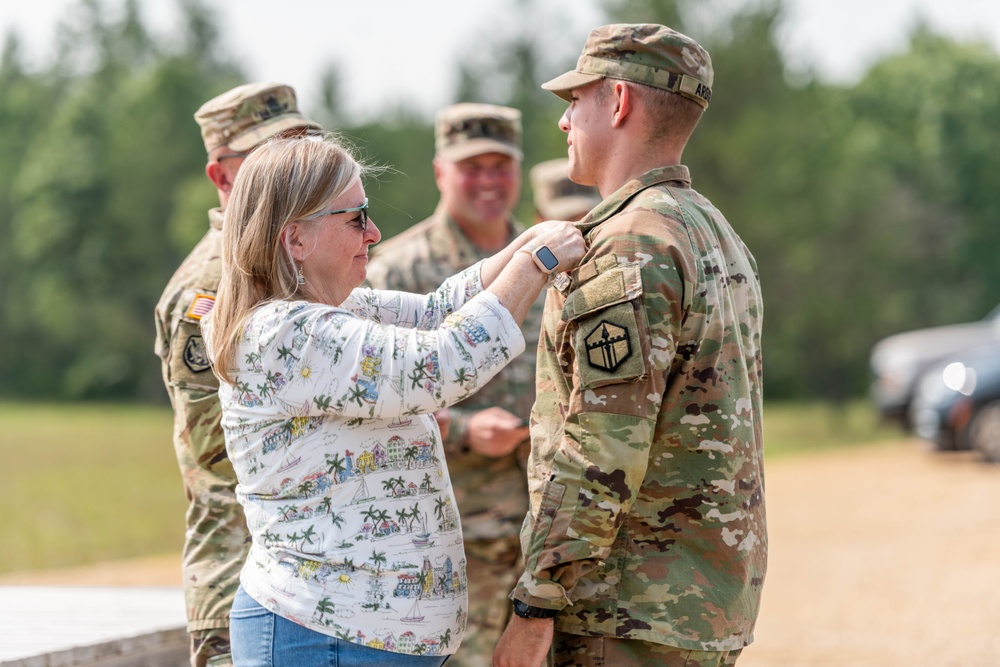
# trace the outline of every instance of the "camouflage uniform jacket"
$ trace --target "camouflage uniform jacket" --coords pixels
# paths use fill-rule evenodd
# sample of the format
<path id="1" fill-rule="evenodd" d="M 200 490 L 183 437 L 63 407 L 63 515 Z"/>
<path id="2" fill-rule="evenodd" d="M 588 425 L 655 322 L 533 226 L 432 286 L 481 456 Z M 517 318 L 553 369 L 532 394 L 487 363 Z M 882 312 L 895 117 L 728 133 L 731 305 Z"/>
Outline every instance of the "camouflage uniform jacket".
<path id="1" fill-rule="evenodd" d="M 163 378 L 174 410 L 174 445 L 188 502 L 186 536 L 183 551 L 183 569 L 189 631 L 229 627 L 229 610 L 239 582 L 239 573 L 248 552 L 250 539 L 243 512 L 235 497 L 235 474 L 226 453 L 222 428 L 217 379 L 210 368 L 199 326 L 200 317 L 212 307 L 220 278 L 220 262 L 222 214 L 218 208 L 209 211 L 210 229 L 177 270 L 165 289 L 155 311 L 156 333 L 155 353 L 162 359 Z"/>
<path id="2" fill-rule="evenodd" d="M 497 458 L 489 458 L 470 451 L 464 444 L 468 417 L 474 412 L 496 406 L 527 420 L 534 400 L 535 356 L 544 298 L 540 296 L 521 325 L 526 345 L 525 353 L 515 359 L 477 393 L 450 409 L 453 419 L 445 446 L 447 460 L 460 510 L 464 535 L 467 542 L 508 537 L 515 541 L 528 507 L 527 489 L 523 463 L 527 453 L 527 442 L 520 452 Z M 422 293 L 432 292 L 452 275 L 489 256 L 470 241 L 440 206 L 431 217 L 372 249 L 373 258 L 368 269 L 368 280 L 374 287 Z M 515 221 L 510 222 L 509 242 L 524 230 Z"/>
<path id="3" fill-rule="evenodd" d="M 526 568 L 512 596 L 534 606 L 560 610 L 555 627 L 568 633 L 641 640 L 695 650 L 721 651 L 737 649 L 751 642 L 766 568 L 767 537 L 763 495 L 761 372 L 761 296 L 755 260 L 720 212 L 691 188 L 687 167 L 675 166 L 651 170 L 610 196 L 579 224 L 590 248 L 578 267 L 548 290 L 539 354 L 537 400 L 532 412 L 530 478 L 531 512 L 521 533 Z"/>

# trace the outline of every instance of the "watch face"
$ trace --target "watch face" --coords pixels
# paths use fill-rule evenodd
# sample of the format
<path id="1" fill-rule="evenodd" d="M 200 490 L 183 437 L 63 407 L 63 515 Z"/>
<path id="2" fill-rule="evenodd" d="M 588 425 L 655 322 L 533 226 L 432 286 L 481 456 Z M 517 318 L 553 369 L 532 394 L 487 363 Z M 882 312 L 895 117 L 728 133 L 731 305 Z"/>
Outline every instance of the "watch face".
<path id="1" fill-rule="evenodd" d="M 535 251 L 536 255 L 545 267 L 547 271 L 553 271 L 559 264 L 558 260 L 547 246 L 542 246 Z"/>

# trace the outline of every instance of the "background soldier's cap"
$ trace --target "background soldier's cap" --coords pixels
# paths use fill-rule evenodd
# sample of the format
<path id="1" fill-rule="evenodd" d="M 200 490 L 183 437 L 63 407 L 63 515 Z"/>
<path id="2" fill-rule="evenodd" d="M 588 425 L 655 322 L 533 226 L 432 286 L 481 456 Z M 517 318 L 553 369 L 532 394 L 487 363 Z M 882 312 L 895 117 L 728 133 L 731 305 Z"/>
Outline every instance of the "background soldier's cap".
<path id="1" fill-rule="evenodd" d="M 444 108 L 437 114 L 435 128 L 435 139 L 436 157 L 452 161 L 458 161 L 478 155 L 495 152 L 508 155 L 518 160 L 522 160 L 521 143 L 521 112 L 512 108 L 486 104 L 462 103 Z"/>
<path id="2" fill-rule="evenodd" d="M 571 102 L 570 90 L 604 78 L 620 79 L 659 88 L 687 97 L 705 108 L 709 105 L 714 75 L 710 57 L 706 50 L 692 39 L 665 26 L 653 24 L 611 24 L 591 31 L 575 70 L 566 73 L 542 85 L 543 89 L 553 92 Z"/>
<path id="3" fill-rule="evenodd" d="M 299 127 L 321 129 L 320 125 L 308 119 L 299 112 L 295 93 L 292 87 L 277 82 L 245 84 L 213 98 L 200 107 L 194 117 L 200 127 L 206 151 L 225 145 L 236 151 L 247 151 L 266 139 L 287 130 Z"/>
<path id="4" fill-rule="evenodd" d="M 568 158 L 559 158 L 539 163 L 530 169 L 529 176 L 533 193 L 535 206 L 541 218 L 547 220 L 578 220 L 601 202 L 602 198 L 596 188 L 577 184 L 570 180 L 567 174 Z"/>

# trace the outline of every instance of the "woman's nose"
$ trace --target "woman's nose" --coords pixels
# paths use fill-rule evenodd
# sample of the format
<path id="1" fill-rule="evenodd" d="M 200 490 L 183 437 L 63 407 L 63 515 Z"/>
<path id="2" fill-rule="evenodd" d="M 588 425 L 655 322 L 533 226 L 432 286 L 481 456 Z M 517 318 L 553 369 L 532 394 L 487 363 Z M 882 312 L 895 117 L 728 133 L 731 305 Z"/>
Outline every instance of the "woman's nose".
<path id="1" fill-rule="evenodd" d="M 366 225 L 365 234 L 365 239 L 368 243 L 373 244 L 378 243 L 381 238 L 381 232 L 377 227 L 373 219 L 369 218 Z"/>

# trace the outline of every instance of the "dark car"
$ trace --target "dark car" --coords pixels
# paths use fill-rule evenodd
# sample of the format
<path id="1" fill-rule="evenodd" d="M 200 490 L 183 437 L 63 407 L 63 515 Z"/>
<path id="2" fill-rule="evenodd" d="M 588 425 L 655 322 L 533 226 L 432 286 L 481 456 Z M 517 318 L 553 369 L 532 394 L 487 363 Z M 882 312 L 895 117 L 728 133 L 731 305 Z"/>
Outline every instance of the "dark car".
<path id="1" fill-rule="evenodd" d="M 873 348 L 870 359 L 870 363 L 874 376 L 872 394 L 880 414 L 885 419 L 897 422 L 907 428 L 912 428 L 910 403 L 917 384 L 922 375 L 931 365 L 958 352 L 975 348 L 987 344 L 1000 342 L 1000 304 L 985 319 L 975 322 L 923 329 L 893 335 L 878 342 Z"/>
<path id="2" fill-rule="evenodd" d="M 989 461 L 1000 461 L 1000 341 L 952 355 L 932 365 L 925 370 L 917 384 L 910 406 L 909 418 L 917 435 L 928 440 L 941 450 L 977 449 Z"/>

